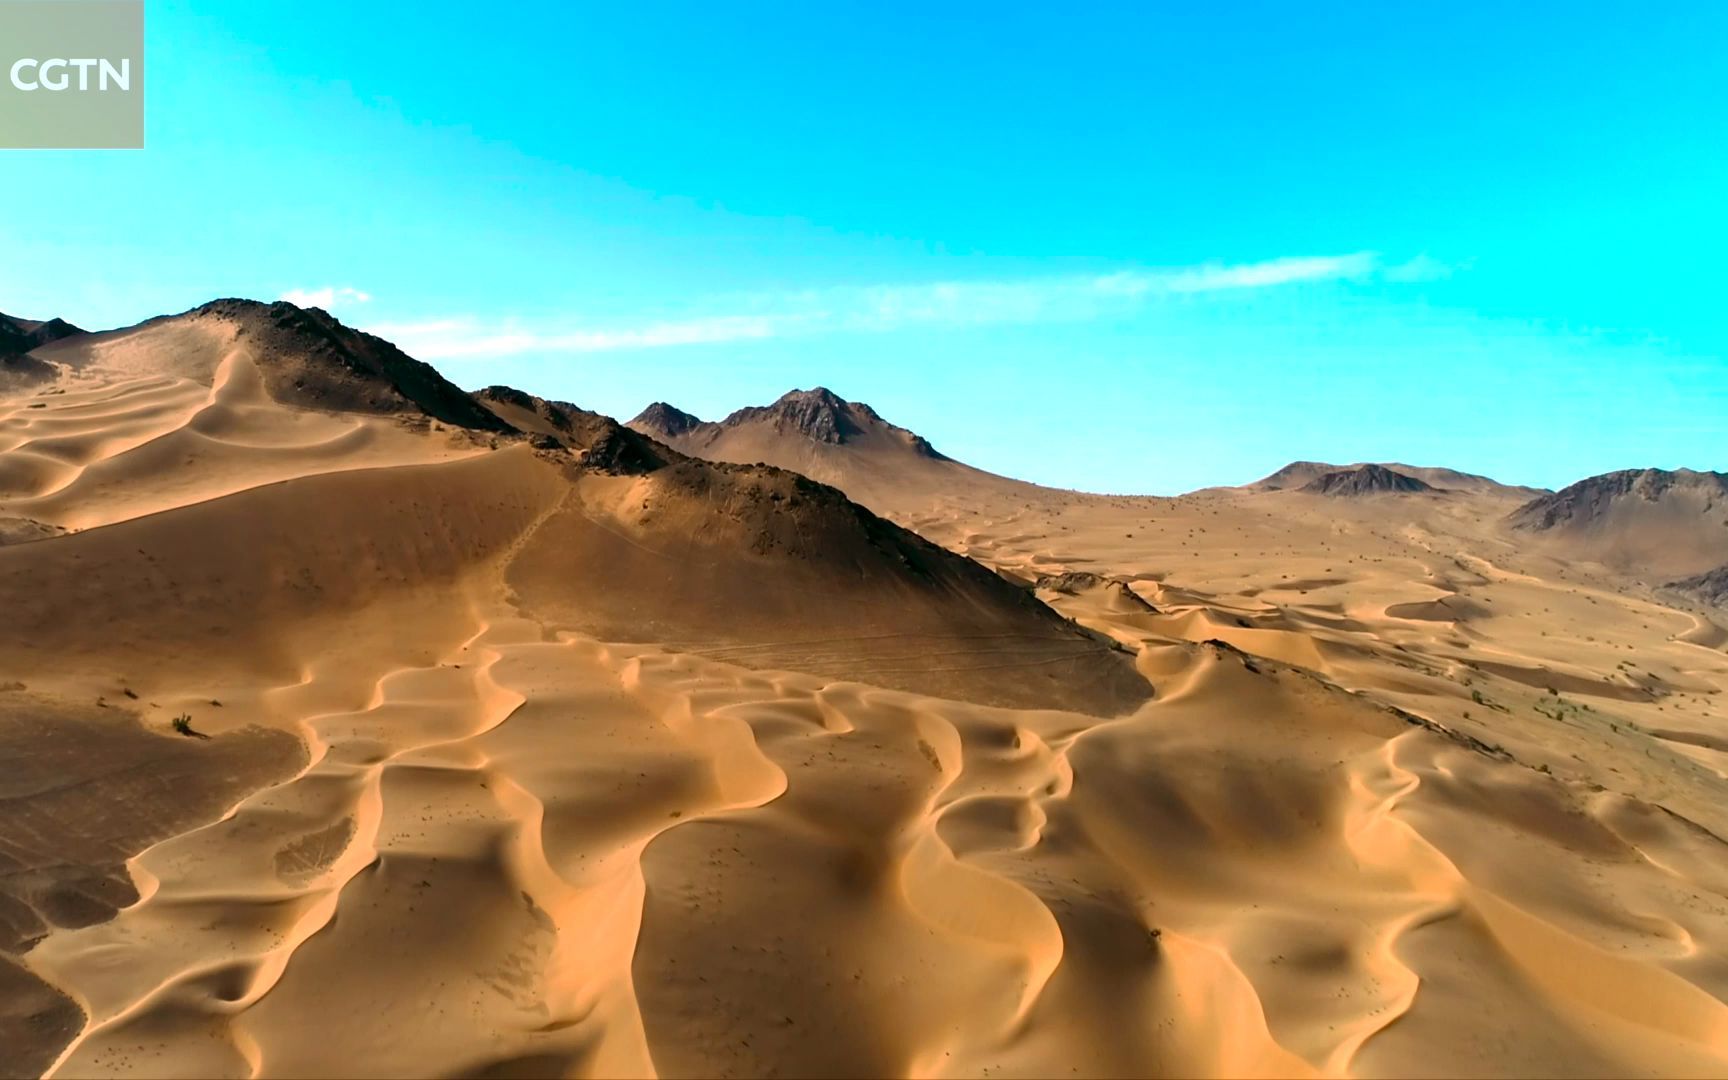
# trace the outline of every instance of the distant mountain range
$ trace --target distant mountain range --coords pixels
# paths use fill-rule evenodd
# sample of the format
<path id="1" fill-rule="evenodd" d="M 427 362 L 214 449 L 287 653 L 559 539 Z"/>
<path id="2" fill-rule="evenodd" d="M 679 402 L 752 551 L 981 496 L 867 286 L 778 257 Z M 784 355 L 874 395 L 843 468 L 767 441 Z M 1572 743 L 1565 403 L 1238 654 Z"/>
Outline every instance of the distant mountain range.
<path id="1" fill-rule="evenodd" d="M 785 468 L 835 486 L 880 511 L 912 495 L 986 488 L 1009 493 L 1045 490 L 960 463 L 937 450 L 929 440 L 824 387 L 789 392 L 770 404 L 739 409 L 719 421 L 708 421 L 660 400 L 626 423 L 500 385 L 468 394 L 382 338 L 350 328 L 320 309 L 226 298 L 118 331 L 91 334 L 62 319 L 30 320 L 0 314 L 0 389 L 54 378 L 63 367 L 75 369 L 105 344 L 189 323 L 218 320 L 251 344 L 271 395 L 296 405 L 350 411 L 418 414 L 467 430 L 524 436 L 544 447 L 576 452 L 598 468 L 645 473 L 690 459 Z M 1389 463 L 1332 464 L 1298 460 L 1241 489 L 1250 492 L 1292 491 L 1330 497 L 1455 494 L 1528 497 L 1505 518 L 1509 532 L 1528 536 L 1544 551 L 1603 564 L 1708 603 L 1724 603 L 1728 556 L 1728 473 L 1630 469 L 1591 477 L 1556 492 L 1502 484 L 1491 478 L 1450 469 Z M 145 349 L 164 365 L 191 362 Z"/>
<path id="2" fill-rule="evenodd" d="M 845 400 L 823 386 L 808 390 L 792 390 L 767 406 L 740 408 L 718 422 L 704 421 L 665 402 L 654 402 L 628 425 L 693 453 L 728 461 L 747 448 L 772 447 L 776 441 L 787 437 L 833 447 L 860 447 L 901 453 L 932 461 L 949 461 L 921 436 L 886 421 L 868 405 Z"/>
<path id="3" fill-rule="evenodd" d="M 846 400 L 825 387 L 790 391 L 769 405 L 738 409 L 720 421 L 705 421 L 666 402 L 653 402 L 627 425 L 687 454 L 712 460 L 739 463 L 761 462 L 796 471 L 844 489 L 854 498 L 881 511 L 913 494 L 987 487 L 998 491 L 1035 486 L 970 467 L 937 451 L 925 437 L 886 421 L 870 405 Z"/>
<path id="4" fill-rule="evenodd" d="M 1394 462 L 1338 465 L 1312 461 L 1295 461 L 1259 480 L 1245 486 L 1248 490 L 1263 491 L 1302 490 L 1328 476 L 1372 470 L 1364 481 L 1354 484 L 1334 479 L 1326 487 L 1355 486 L 1365 489 L 1361 492 L 1441 490 L 1484 494 L 1522 494 L 1533 497 L 1546 489 L 1507 485 L 1488 477 L 1445 468 L 1412 466 Z M 1412 488 L 1397 482 L 1397 476 L 1421 482 L 1423 488 Z"/>

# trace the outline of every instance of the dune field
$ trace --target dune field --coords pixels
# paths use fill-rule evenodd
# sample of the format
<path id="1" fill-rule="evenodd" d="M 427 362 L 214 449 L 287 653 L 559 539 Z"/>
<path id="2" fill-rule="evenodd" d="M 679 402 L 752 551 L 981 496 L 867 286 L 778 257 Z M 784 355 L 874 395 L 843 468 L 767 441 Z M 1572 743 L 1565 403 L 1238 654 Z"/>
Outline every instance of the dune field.
<path id="1" fill-rule="evenodd" d="M 1301 463 L 1261 482 L 1164 499 L 1059 492 L 976 470 L 837 394 L 810 390 L 709 423 L 661 403 L 628 424 L 502 386 L 467 394 L 389 345 L 308 308 L 224 301 L 124 330 L 31 340 L 0 385 L 0 1076 L 1711 1076 L 1728 1070 L 1728 612 L 1680 583 L 1728 563 L 1716 474 L 1637 476 L 1554 496 L 1438 468 Z"/>

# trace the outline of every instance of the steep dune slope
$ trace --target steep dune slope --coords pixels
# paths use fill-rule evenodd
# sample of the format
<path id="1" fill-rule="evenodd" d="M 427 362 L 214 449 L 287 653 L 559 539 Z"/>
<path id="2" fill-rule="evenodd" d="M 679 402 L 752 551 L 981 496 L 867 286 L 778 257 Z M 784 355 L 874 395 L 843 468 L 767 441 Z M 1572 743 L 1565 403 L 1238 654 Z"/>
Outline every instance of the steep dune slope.
<path id="1" fill-rule="evenodd" d="M 1062 705 L 1087 712 L 1118 713 L 1141 703 L 1151 691 L 1121 652 L 1059 618 L 1028 592 L 862 509 L 836 490 L 779 469 L 685 461 L 637 479 L 584 479 L 562 511 L 547 520 L 523 548 L 507 578 L 525 613 L 608 640 L 655 640 L 752 666 L 784 667 L 1002 705 Z"/>
<path id="2" fill-rule="evenodd" d="M 236 298 L 212 301 L 182 314 L 150 320 L 135 327 L 69 339 L 39 351 L 39 357 L 67 366 L 75 377 L 162 376 L 210 383 L 223 360 L 234 347 L 242 347 L 259 367 L 269 397 L 283 404 L 345 412 L 422 415 L 462 428 L 506 432 L 507 427 L 428 365 L 407 356 L 388 341 L 345 326 L 324 311 L 283 302 L 268 304 Z"/>
<path id="3" fill-rule="evenodd" d="M 493 430 L 475 431 L 431 419 L 397 388 L 386 365 L 366 366 L 355 350 L 343 344 L 353 334 L 338 326 L 327 333 L 311 313 L 247 302 L 219 301 L 183 315 L 156 319 L 135 327 L 61 340 L 36 351 L 53 362 L 57 382 L 30 392 L 0 396 L 0 515 L 62 528 L 85 528 L 157 512 L 312 473 L 453 459 L 485 450 L 484 438 L 505 427 L 448 383 L 422 394 L 436 409 Z M 407 372 L 402 384 L 419 390 L 427 378 L 403 356 L 393 366 Z M 332 409 L 284 408 L 284 403 L 328 402 Z M 381 344 L 371 350 L 392 357 Z"/>

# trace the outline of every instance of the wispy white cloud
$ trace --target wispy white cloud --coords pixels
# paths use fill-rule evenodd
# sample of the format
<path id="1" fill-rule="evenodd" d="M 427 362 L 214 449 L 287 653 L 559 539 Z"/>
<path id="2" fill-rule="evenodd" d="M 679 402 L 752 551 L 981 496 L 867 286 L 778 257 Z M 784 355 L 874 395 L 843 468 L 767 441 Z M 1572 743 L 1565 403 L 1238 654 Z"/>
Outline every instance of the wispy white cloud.
<path id="1" fill-rule="evenodd" d="M 369 302 L 372 298 L 369 293 L 350 287 L 323 286 L 315 289 L 291 289 L 283 293 L 279 299 L 289 302 L 301 307 L 315 307 L 328 309 L 338 305 L 357 305 Z"/>
<path id="2" fill-rule="evenodd" d="M 368 325 L 367 330 L 394 341 L 411 354 L 424 358 L 497 358 L 530 353 L 567 353 L 649 348 L 839 332 L 880 332 L 915 326 L 952 327 L 1093 319 L 1124 312 L 1157 297 L 1259 289 L 1389 275 L 1373 252 L 1340 255 L 1289 257 L 1248 264 L 1212 264 L 1183 268 L 1131 270 L 1102 275 L 1064 275 L 1008 281 L 981 280 L 832 288 L 738 298 L 734 312 L 628 325 L 539 324 L 468 317 Z"/>
<path id="3" fill-rule="evenodd" d="M 366 326 L 367 331 L 390 340 L 414 356 L 425 359 L 501 357 L 531 352 L 587 352 L 660 347 L 774 337 L 792 327 L 791 318 L 752 314 L 654 323 L 638 327 L 537 331 L 510 324 L 490 324 L 474 318 L 448 319 L 417 323 L 381 323 Z"/>
<path id="4" fill-rule="evenodd" d="M 1379 259 L 1374 253 L 1361 252 L 1339 256 L 1290 257 L 1234 266 L 1211 265 L 1160 276 L 1150 275 L 1152 287 L 1162 286 L 1173 292 L 1204 292 L 1275 287 L 1294 283 L 1366 277 L 1376 268 Z"/>
<path id="5" fill-rule="evenodd" d="M 1404 262 L 1385 267 L 1380 274 L 1388 281 L 1403 283 L 1435 281 L 1449 278 L 1459 271 L 1469 269 L 1470 262 L 1455 264 L 1444 262 L 1425 254 L 1420 254 Z"/>

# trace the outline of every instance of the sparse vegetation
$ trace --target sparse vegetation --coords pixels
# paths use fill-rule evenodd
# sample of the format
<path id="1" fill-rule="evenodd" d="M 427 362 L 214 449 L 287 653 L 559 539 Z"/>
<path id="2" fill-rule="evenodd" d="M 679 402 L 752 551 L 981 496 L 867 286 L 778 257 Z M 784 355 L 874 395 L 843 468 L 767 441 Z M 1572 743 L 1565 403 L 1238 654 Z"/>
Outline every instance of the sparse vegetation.
<path id="1" fill-rule="evenodd" d="M 201 739 L 208 739 L 209 735 L 197 731 L 191 727 L 192 719 L 190 714 L 183 714 L 174 718 L 171 722 L 173 730 L 183 736 Z"/>

